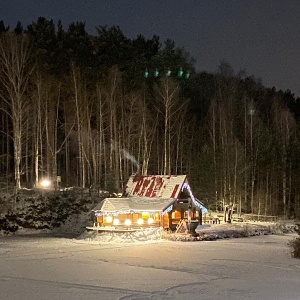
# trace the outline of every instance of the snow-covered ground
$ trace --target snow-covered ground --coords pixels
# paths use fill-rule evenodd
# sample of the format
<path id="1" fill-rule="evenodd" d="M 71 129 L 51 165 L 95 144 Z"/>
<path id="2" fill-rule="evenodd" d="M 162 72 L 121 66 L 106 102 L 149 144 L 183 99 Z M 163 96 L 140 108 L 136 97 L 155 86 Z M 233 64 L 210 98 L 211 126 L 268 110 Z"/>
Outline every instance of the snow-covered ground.
<path id="1" fill-rule="evenodd" d="M 296 234 L 254 236 L 249 238 L 227 239 L 212 241 L 193 241 L 187 242 L 163 240 L 124 239 L 117 235 L 110 237 L 106 234 L 96 238 L 92 234 L 83 235 L 79 238 L 70 238 L 45 234 L 35 235 L 12 235 L 0 237 L 0 282 L 1 300 L 14 299 L 46 300 L 51 299 L 75 300 L 90 299 L 130 299 L 134 300 L 159 299 L 223 299 L 237 300 L 250 299 L 276 299 L 295 300 L 300 299 L 300 260 L 291 257 L 291 249 L 286 245 Z"/>

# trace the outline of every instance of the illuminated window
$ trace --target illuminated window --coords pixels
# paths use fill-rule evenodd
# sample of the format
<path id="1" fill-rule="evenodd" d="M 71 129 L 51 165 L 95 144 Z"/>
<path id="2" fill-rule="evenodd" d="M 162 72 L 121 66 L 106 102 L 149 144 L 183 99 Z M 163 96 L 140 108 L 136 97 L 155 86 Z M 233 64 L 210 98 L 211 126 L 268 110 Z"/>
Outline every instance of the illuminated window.
<path id="1" fill-rule="evenodd" d="M 148 219 L 150 216 L 149 212 L 142 212 L 142 218 L 144 219 Z"/>

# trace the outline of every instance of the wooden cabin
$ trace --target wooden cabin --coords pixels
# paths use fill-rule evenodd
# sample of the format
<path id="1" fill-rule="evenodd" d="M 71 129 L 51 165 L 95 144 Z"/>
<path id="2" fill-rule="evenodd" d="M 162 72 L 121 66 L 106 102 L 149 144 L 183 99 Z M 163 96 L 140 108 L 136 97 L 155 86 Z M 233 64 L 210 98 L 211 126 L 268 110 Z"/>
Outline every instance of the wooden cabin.
<path id="1" fill-rule="evenodd" d="M 202 223 L 202 215 L 208 212 L 201 201 L 195 198 L 188 183 L 186 175 L 173 175 L 169 176 L 163 175 L 151 175 L 147 176 L 137 175 L 132 175 L 128 180 L 125 191 L 122 197 L 116 198 L 106 198 L 93 209 L 94 217 L 94 227 L 112 227 L 118 229 L 135 229 L 149 227 L 161 227 L 167 230 L 176 231 L 182 223 L 187 224 L 188 229 L 191 233 L 197 226 Z"/>

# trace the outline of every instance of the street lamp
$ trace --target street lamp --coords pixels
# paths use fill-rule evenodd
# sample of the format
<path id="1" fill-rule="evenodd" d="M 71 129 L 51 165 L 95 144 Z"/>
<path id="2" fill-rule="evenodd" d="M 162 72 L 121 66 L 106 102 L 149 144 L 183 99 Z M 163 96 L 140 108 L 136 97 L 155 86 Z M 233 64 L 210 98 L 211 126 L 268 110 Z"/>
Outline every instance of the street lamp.
<path id="1" fill-rule="evenodd" d="M 40 183 L 41 187 L 44 189 L 49 188 L 51 184 L 51 181 L 48 179 L 43 179 Z"/>
<path id="2" fill-rule="evenodd" d="M 51 182 L 50 180 L 45 178 L 46 179 L 42 179 L 39 184 L 40 188 L 41 186 L 42 199 L 44 199 L 44 190 L 49 189 L 50 185 L 51 187 Z"/>

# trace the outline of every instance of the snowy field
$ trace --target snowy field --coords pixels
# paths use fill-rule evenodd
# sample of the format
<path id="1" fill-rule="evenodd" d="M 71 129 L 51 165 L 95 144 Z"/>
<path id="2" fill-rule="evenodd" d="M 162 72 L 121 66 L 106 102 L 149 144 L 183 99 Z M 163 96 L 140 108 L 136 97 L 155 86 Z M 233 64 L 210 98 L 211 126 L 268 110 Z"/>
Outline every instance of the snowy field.
<path id="1" fill-rule="evenodd" d="M 300 260 L 291 258 L 290 249 L 287 244 L 296 234 L 256 236 L 248 238 L 230 239 L 212 241 L 199 241 L 189 242 L 158 240 L 126 243 L 116 240 L 112 242 L 93 240 L 75 239 L 64 237 L 44 235 L 20 235 L 0 237 L 0 282 L 1 300 L 12 299 L 45 300 L 61 299 L 65 300 L 100 299 L 130 299 L 134 300 L 151 299 L 223 299 L 257 299 L 276 299 L 295 300 L 300 299 Z"/>

